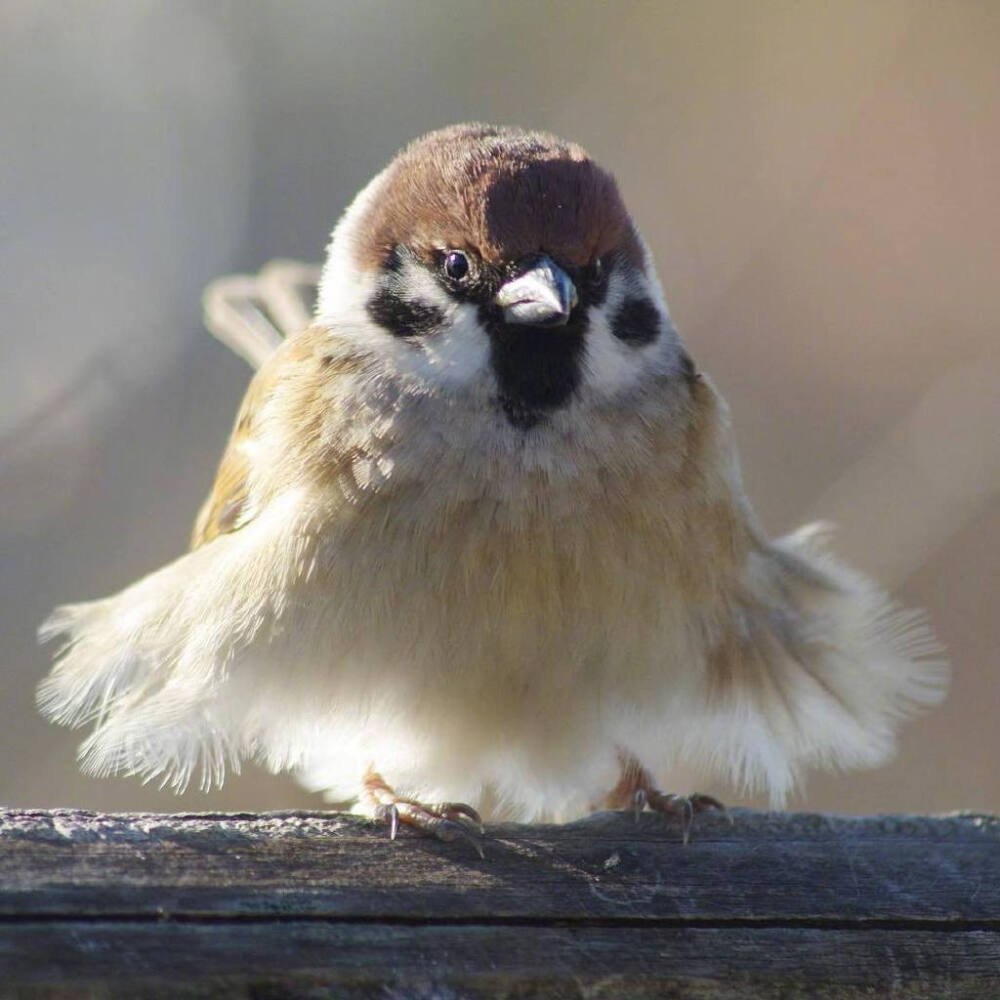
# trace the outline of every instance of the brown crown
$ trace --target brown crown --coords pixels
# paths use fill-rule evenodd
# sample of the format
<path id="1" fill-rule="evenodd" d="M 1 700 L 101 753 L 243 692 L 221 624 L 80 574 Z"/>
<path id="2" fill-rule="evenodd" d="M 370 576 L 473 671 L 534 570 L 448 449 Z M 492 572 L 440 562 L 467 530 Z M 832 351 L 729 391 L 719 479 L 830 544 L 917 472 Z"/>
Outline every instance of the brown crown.
<path id="1" fill-rule="evenodd" d="M 512 262 L 530 253 L 544 252 L 569 265 L 583 265 L 610 251 L 619 251 L 641 267 L 642 256 L 636 235 L 612 175 L 600 168 L 581 147 L 548 134 L 470 123 L 433 132 L 417 140 L 401 151 L 387 169 L 385 185 L 358 227 L 360 264 L 372 268 L 382 265 L 397 245 L 408 246 L 422 254 L 445 248 L 475 251 L 490 263 Z"/>

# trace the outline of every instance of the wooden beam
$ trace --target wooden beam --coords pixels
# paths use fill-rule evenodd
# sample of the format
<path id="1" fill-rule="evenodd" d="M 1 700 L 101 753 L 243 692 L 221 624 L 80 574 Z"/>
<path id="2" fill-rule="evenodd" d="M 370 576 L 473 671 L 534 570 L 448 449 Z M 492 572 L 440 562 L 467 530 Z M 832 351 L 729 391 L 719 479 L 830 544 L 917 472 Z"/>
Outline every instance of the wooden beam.
<path id="1" fill-rule="evenodd" d="M 985 816 L 855 818 L 737 811 L 732 818 L 699 814 L 690 844 L 682 845 L 677 825 L 661 815 L 600 814 L 566 826 L 491 826 L 483 861 L 465 844 L 445 844 L 403 833 L 395 843 L 365 819 L 331 813 L 104 815 L 74 811 L 0 811 L 0 997 L 362 997 L 467 1000 L 490 997 L 856 997 L 931 998 L 1000 996 L 1000 818 Z"/>

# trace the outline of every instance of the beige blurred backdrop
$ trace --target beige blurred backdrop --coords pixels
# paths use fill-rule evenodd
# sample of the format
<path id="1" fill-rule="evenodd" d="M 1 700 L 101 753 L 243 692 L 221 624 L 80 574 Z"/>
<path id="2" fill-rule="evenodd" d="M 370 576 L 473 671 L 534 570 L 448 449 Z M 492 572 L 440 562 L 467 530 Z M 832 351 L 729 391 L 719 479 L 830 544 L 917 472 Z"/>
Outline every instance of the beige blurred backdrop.
<path id="1" fill-rule="evenodd" d="M 5 0 L 0 7 L 0 298 L 2 302 L 0 389 L 0 802 L 10 805 L 173 810 L 319 806 L 291 780 L 250 768 L 209 797 L 195 790 L 180 798 L 132 779 L 84 779 L 75 768 L 76 734 L 43 723 L 33 707 L 33 690 L 49 661 L 33 640 L 37 624 L 54 603 L 103 596 L 182 552 L 250 371 L 201 329 L 199 293 L 209 279 L 281 256 L 318 259 L 331 226 L 352 193 L 408 139 L 449 122 L 478 118 L 545 128 L 579 141 L 615 172 L 657 260 L 676 321 L 700 366 L 712 374 L 732 405 L 750 494 L 772 534 L 817 516 L 837 520 L 839 550 L 927 612 L 954 663 L 954 682 L 946 705 L 905 728 L 897 761 L 869 774 L 812 776 L 792 806 L 852 812 L 1000 809 L 1000 670 L 1000 432 L 1000 4 L 995 1 L 574 3 L 365 0 L 52 2 Z M 705 787 L 734 803 L 733 789 Z"/>

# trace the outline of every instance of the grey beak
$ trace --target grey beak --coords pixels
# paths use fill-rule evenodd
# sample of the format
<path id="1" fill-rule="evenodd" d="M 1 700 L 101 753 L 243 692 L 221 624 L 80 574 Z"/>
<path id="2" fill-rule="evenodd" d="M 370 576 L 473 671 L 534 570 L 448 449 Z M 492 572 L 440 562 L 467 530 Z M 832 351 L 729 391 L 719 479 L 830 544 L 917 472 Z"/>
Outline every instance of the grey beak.
<path id="1" fill-rule="evenodd" d="M 574 284 L 568 275 L 548 255 L 542 255 L 531 269 L 503 285 L 493 301 L 503 309 L 505 322 L 513 324 L 548 326 L 564 325 L 568 321 L 572 308 L 578 303 L 578 295 Z"/>

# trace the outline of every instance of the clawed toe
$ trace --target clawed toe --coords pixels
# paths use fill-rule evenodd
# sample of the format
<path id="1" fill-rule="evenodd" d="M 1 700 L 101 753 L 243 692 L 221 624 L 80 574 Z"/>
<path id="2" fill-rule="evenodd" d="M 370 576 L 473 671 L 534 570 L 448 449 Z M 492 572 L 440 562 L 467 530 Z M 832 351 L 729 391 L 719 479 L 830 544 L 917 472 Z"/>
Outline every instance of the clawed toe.
<path id="1" fill-rule="evenodd" d="M 480 815 L 472 806 L 457 801 L 456 803 L 440 803 L 424 807 L 429 811 L 438 814 L 448 820 L 460 823 L 481 835 L 485 834 L 485 828 Z"/>
<path id="2" fill-rule="evenodd" d="M 711 796 L 699 793 L 695 793 L 690 796 L 690 800 L 692 804 L 693 811 L 697 813 L 705 811 L 713 811 L 721 813 L 728 821 L 732 825 L 734 821 L 732 815 L 724 803 Z"/>
<path id="3" fill-rule="evenodd" d="M 433 833 L 438 839 L 448 842 L 463 840 L 474 848 L 482 860 L 485 856 L 482 844 L 477 836 L 469 829 L 468 825 L 464 822 L 447 819 L 441 819 L 433 826 Z"/>
<path id="4" fill-rule="evenodd" d="M 641 814 L 646 807 L 648 802 L 648 798 L 646 789 L 641 787 L 635 790 L 633 797 L 633 808 L 635 821 L 638 823 Z"/>
<path id="5" fill-rule="evenodd" d="M 631 808 L 637 822 L 644 809 L 680 817 L 684 844 L 688 842 L 695 815 L 707 810 L 720 811 L 732 821 L 724 805 L 714 797 L 698 793 L 687 796 L 661 792 L 657 789 L 650 773 L 631 754 L 621 753 L 621 776 L 619 782 L 606 798 L 605 805 L 614 808 Z"/>
<path id="6" fill-rule="evenodd" d="M 645 789 L 644 796 L 646 806 L 653 811 L 681 816 L 683 842 L 688 843 L 696 814 L 707 810 L 720 811 L 728 817 L 728 812 L 723 804 L 713 797 L 697 793 L 687 796 L 660 792 L 654 789 Z"/>
<path id="7" fill-rule="evenodd" d="M 393 789 L 373 770 L 365 775 L 364 788 L 374 805 L 374 819 L 388 825 L 391 841 L 396 839 L 400 825 L 405 825 L 444 842 L 465 841 L 476 850 L 481 859 L 485 855 L 479 838 L 486 832 L 480 816 L 474 808 L 464 803 L 449 803 L 425 804 L 397 796 Z"/>
<path id="8" fill-rule="evenodd" d="M 380 804 L 374 808 L 373 818 L 378 822 L 386 823 L 389 828 L 389 832 L 390 840 L 395 840 L 398 834 L 399 822 L 399 812 L 398 807 L 394 804 Z"/>

